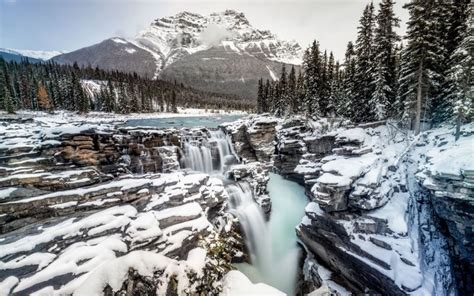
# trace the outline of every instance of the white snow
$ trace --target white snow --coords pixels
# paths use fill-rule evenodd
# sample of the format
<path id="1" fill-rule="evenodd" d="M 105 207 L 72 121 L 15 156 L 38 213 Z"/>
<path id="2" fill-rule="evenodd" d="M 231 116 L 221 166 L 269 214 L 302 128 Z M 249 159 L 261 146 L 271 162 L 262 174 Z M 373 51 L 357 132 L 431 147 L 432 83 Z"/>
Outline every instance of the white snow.
<path id="1" fill-rule="evenodd" d="M 223 290 L 221 296 L 264 296 L 262 295 L 282 296 L 286 295 L 286 294 L 272 287 L 262 283 L 253 284 L 241 271 L 233 270 L 228 272 L 224 278 L 223 283 Z"/>
<path id="2" fill-rule="evenodd" d="M 22 55 L 22 56 L 34 58 L 39 59 L 45 61 L 50 59 L 54 57 L 55 56 L 62 54 L 67 53 L 66 51 L 52 51 L 32 50 L 11 49 L 0 48 L 0 51 L 4 51 L 9 53 Z"/>
<path id="3" fill-rule="evenodd" d="M 157 220 L 163 220 L 167 218 L 174 217 L 198 216 L 199 215 L 203 212 L 201 206 L 196 202 L 193 202 L 182 205 L 165 209 L 155 214 Z"/>
<path id="4" fill-rule="evenodd" d="M 4 296 L 11 295 L 10 293 L 13 288 L 19 281 L 15 276 L 10 276 L 6 278 L 1 282 L 0 283 L 0 296 Z"/>
<path id="5" fill-rule="evenodd" d="M 345 176 L 340 176 L 328 173 L 324 173 L 324 174 L 320 176 L 317 180 L 317 182 L 324 184 L 339 186 L 349 186 L 352 182 L 352 181 L 349 177 Z M 314 185 L 317 186 L 317 184 Z"/>
<path id="6" fill-rule="evenodd" d="M 278 78 L 269 66 L 267 65 L 266 67 L 273 81 L 275 81 L 279 80 Z"/>
<path id="7" fill-rule="evenodd" d="M 474 141 L 471 139 L 466 137 L 461 139 L 447 149 L 440 148 L 434 149 L 429 152 L 427 156 L 431 158 L 432 168 L 433 173 L 438 175 L 442 174 L 449 175 L 459 175 L 465 170 L 469 170 L 474 171 Z"/>
<path id="8" fill-rule="evenodd" d="M 126 44 L 129 43 L 125 40 L 121 38 L 112 38 L 111 40 L 116 43 L 122 44 Z"/>
<path id="9" fill-rule="evenodd" d="M 17 190 L 18 189 L 14 187 L 10 187 L 5 189 L 0 189 L 0 200 L 4 199 L 10 196 L 10 194 Z"/>

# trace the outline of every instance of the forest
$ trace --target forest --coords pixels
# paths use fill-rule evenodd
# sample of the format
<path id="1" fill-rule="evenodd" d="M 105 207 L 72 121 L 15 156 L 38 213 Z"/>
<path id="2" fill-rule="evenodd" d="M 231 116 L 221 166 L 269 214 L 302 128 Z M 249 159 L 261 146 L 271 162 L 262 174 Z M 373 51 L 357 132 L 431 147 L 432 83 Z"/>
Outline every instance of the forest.
<path id="1" fill-rule="evenodd" d="M 373 3 L 367 5 L 360 19 L 356 41 L 348 43 L 343 63 L 336 62 L 332 52 L 322 51 L 318 42 L 314 41 L 305 52 L 302 72 L 296 74 L 293 66 L 289 72 L 284 65 L 280 79 L 274 82 L 259 80 L 257 107 L 259 113 L 270 112 L 280 116 L 288 114 L 302 114 L 318 116 L 334 116 L 347 118 L 355 122 L 364 122 L 382 120 L 389 118 L 400 119 L 409 127 L 418 132 L 422 129 L 431 128 L 448 121 L 461 123 L 472 120 L 474 43 L 473 4 L 467 0 L 447 1 L 443 0 L 431 1 L 417 0 L 405 5 L 410 15 L 404 40 L 395 32 L 400 22 L 393 10 L 394 0 L 383 0 L 376 13 Z"/>
<path id="2" fill-rule="evenodd" d="M 212 93 L 193 89 L 180 84 L 140 77 L 135 73 L 124 73 L 116 71 L 107 71 L 96 68 L 86 67 L 80 67 L 76 64 L 72 65 L 60 65 L 51 61 L 40 63 L 31 63 L 26 59 L 19 62 L 7 62 L 0 57 L 0 108 L 10 113 L 20 109 L 51 111 L 59 109 L 85 113 L 92 111 L 114 112 L 124 114 L 134 112 L 177 112 L 177 107 L 189 108 L 239 110 L 251 110 L 256 106 L 254 102 L 244 101 L 239 98 L 228 95 Z M 89 93 L 85 90 L 84 81 L 93 81 L 99 85 L 99 90 L 93 93 Z"/>

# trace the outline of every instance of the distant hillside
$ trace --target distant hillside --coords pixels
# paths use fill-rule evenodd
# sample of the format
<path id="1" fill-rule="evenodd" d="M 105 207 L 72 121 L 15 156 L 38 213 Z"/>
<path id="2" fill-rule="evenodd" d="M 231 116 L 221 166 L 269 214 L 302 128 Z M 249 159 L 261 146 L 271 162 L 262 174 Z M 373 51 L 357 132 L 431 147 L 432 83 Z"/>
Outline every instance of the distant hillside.
<path id="1" fill-rule="evenodd" d="M 0 57 L 2 57 L 5 61 L 9 62 L 11 61 L 20 62 L 23 60 L 28 59 L 30 62 L 35 63 L 39 62 L 42 60 L 29 57 L 27 57 L 18 53 L 17 53 L 3 49 L 0 49 Z"/>

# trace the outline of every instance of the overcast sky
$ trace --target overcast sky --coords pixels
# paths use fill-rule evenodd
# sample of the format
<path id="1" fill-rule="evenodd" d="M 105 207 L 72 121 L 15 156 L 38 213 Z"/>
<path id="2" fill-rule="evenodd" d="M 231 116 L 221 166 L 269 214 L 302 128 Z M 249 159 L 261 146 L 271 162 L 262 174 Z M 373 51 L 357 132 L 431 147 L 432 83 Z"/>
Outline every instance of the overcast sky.
<path id="1" fill-rule="evenodd" d="M 133 37 L 140 30 L 149 25 L 154 19 L 175 14 L 182 11 L 187 11 L 205 14 L 231 9 L 244 12 L 251 24 L 260 29 L 268 29 L 283 39 L 295 39 L 305 48 L 313 39 L 319 40 L 323 48 L 334 51 L 337 58 L 342 59 L 348 40 L 355 40 L 358 21 L 368 0 L 246 0 L 129 0 L 0 0 L 0 47 L 19 49 L 50 50 L 63 50 L 70 51 L 93 44 L 112 36 Z M 404 32 L 408 13 L 401 7 L 406 0 L 398 0 L 396 6 L 396 13 L 403 21 L 399 32 Z M 379 0 L 373 0 L 377 8 Z"/>

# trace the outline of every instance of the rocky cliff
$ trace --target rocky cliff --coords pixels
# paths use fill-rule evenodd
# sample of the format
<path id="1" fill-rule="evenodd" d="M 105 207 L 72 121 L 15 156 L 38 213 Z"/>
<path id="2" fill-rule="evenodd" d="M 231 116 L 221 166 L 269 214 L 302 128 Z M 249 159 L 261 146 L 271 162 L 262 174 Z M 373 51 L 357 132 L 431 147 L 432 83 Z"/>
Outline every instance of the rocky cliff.
<path id="1" fill-rule="evenodd" d="M 191 135 L 208 142 L 209 131 L 201 128 L 183 130 L 126 128 L 110 123 L 105 124 L 32 120 L 14 120 L 2 123 L 0 127 L 0 242 L 0 289 L 1 293 L 22 295 L 31 293 L 50 294 L 116 295 L 123 293 L 170 295 L 187 295 L 193 293 L 216 295 L 221 291 L 223 277 L 231 268 L 230 262 L 245 260 L 243 243 L 237 221 L 226 211 L 228 196 L 221 179 L 183 169 L 182 162 L 182 147 L 184 139 Z"/>
<path id="2" fill-rule="evenodd" d="M 347 122 L 322 120 L 314 121 L 298 117 L 280 121 L 264 115 L 223 126 L 230 133 L 241 154 L 251 159 L 267 161 L 270 155 L 274 166 L 280 173 L 304 185 L 311 200 L 306 209 L 306 215 L 296 231 L 309 254 L 304 273 L 315 286 L 323 285 L 333 292 L 337 282 L 355 293 L 388 293 L 393 295 L 422 294 L 444 295 L 454 293 L 464 294 L 472 292 L 471 282 L 473 252 L 472 227 L 473 203 L 471 173 L 473 166 L 469 151 L 472 143 L 472 125 L 464 126 L 461 140 L 455 142 L 451 130 L 446 128 L 431 131 L 415 137 L 391 124 L 383 122 L 351 126 Z M 273 140 L 273 148 L 257 154 L 259 147 L 270 147 L 269 142 Z M 256 124 L 261 127 L 257 136 L 251 127 Z M 274 120 L 272 127 L 262 124 Z M 332 272 L 332 277 L 327 277 L 327 268 Z"/>

